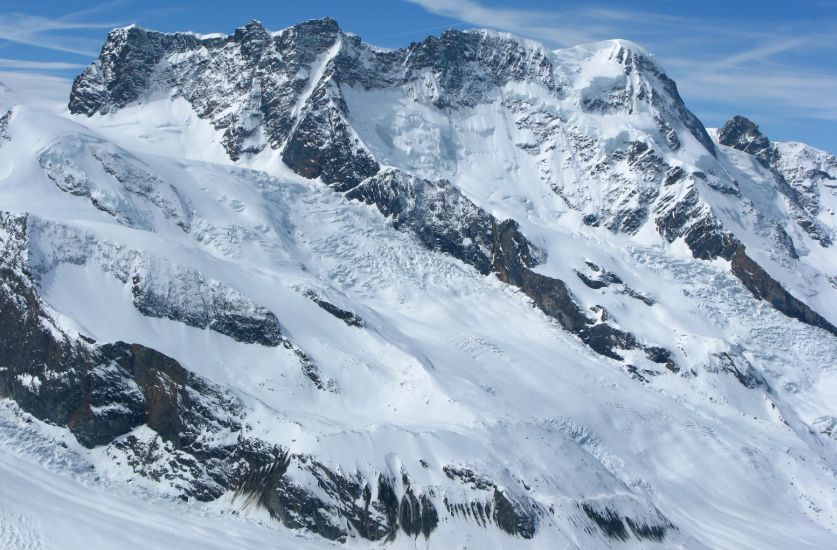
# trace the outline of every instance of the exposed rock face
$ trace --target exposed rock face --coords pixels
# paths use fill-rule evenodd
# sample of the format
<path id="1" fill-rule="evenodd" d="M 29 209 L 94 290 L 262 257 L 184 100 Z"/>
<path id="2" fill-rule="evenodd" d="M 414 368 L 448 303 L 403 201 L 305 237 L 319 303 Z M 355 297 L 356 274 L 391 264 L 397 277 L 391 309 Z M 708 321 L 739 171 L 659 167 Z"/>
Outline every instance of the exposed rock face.
<path id="1" fill-rule="evenodd" d="M 771 142 L 765 135 L 760 132 L 757 125 L 745 117 L 735 115 L 718 133 L 719 143 L 739 150 L 752 155 L 766 168 L 771 171 L 777 189 L 785 198 L 794 220 L 810 237 L 825 247 L 831 246 L 833 238 L 832 231 L 817 218 L 819 211 L 818 199 L 820 183 L 823 179 L 834 179 L 834 175 L 820 169 L 820 165 L 828 170 L 830 159 L 833 172 L 837 175 L 837 162 L 821 154 L 822 161 L 816 163 L 812 169 L 810 163 L 813 150 L 801 151 L 792 145 L 780 146 Z M 782 149 L 786 152 L 783 156 Z"/>
<path id="2" fill-rule="evenodd" d="M 83 139 L 79 140 L 65 139 L 51 145 L 41 153 L 38 160 L 45 173 L 61 190 L 77 196 L 87 197 L 95 207 L 109 214 L 125 226 L 148 230 L 150 224 L 144 205 L 149 204 L 161 212 L 163 216 L 184 231 L 189 232 L 191 223 L 191 208 L 168 181 L 152 173 L 127 152 Z M 82 166 L 77 160 L 80 157 L 90 162 Z"/>
<path id="3" fill-rule="evenodd" d="M 492 518 L 499 527 L 508 533 L 530 539 L 534 536 L 538 523 L 538 515 L 531 509 L 527 509 L 526 505 L 512 500 L 502 491 L 495 488 L 493 495 L 493 503 Z"/>
<path id="4" fill-rule="evenodd" d="M 733 353 L 724 352 L 713 357 L 722 370 L 731 374 L 745 387 L 749 389 L 762 389 L 768 392 L 771 391 L 769 385 L 762 375 L 757 371 L 749 361 L 737 354 Z"/>
<path id="5" fill-rule="evenodd" d="M 364 321 L 356 314 L 341 308 L 321 298 L 315 291 L 308 289 L 303 294 L 324 310 L 342 321 L 348 326 L 359 328 L 364 328 Z"/>
<path id="6" fill-rule="evenodd" d="M 348 198 L 375 205 L 384 216 L 391 217 L 394 226 L 398 229 L 409 231 L 428 247 L 450 254 L 474 266 L 483 274 L 491 273 L 493 248 L 492 229 L 493 217 L 474 204 L 449 182 L 442 180 L 434 182 L 409 175 L 397 170 L 386 170 L 367 180 L 346 194 Z"/>
<path id="7" fill-rule="evenodd" d="M 587 287 L 595 290 L 610 287 L 615 287 L 616 291 L 641 301 L 649 306 L 653 306 L 655 302 L 653 299 L 633 289 L 625 283 L 617 274 L 607 270 L 590 261 L 586 261 L 587 270 L 588 274 L 578 269 L 574 270 L 576 274 L 579 278 Z M 603 316 L 602 320 L 607 320 L 607 312 L 602 308 Z"/>
<path id="8" fill-rule="evenodd" d="M 811 325 L 817 326 L 837 335 L 837 328 L 802 302 L 795 298 L 745 253 L 745 247 L 740 245 L 731 259 L 732 273 L 741 280 L 748 289 L 758 298 L 765 300 L 786 315 Z"/>
<path id="9" fill-rule="evenodd" d="M 283 160 L 305 177 L 322 177 L 326 183 L 341 182 L 352 175 L 345 167 L 350 158 L 355 162 L 355 171 L 364 173 L 357 181 L 377 172 L 377 163 L 361 150 L 350 156 L 355 140 L 343 118 L 344 106 L 328 78 L 334 70 L 332 61 L 344 38 L 333 19 L 308 21 L 271 36 L 258 21 L 252 21 L 229 37 L 202 39 L 186 33 L 168 34 L 145 30 L 135 26 L 110 32 L 98 61 L 75 80 L 70 99 L 70 111 L 89 115 L 108 112 L 140 99 L 152 83 L 178 90 L 177 94 L 191 103 L 200 117 L 209 119 L 223 135 L 223 145 L 233 159 L 260 151 L 269 144 L 273 148 L 284 148 Z"/>
<path id="10" fill-rule="evenodd" d="M 217 281 L 208 280 L 200 273 L 189 269 L 177 268 L 167 273 L 153 262 L 146 270 L 140 270 L 129 275 L 135 307 L 146 316 L 172 319 L 197 328 L 207 328 L 231 337 L 239 342 L 260 344 L 266 346 L 276 346 L 284 341 L 275 314 L 232 289 Z"/>
<path id="11" fill-rule="evenodd" d="M 534 538 L 544 511 L 533 501 L 525 495 L 513 495 L 506 489 L 500 487 L 484 475 L 467 467 L 448 465 L 443 468 L 446 475 L 451 479 L 484 493 L 484 500 L 473 500 L 469 502 L 456 502 L 445 498 L 444 504 L 451 516 L 468 518 L 484 526 L 492 522 L 508 534 L 528 539 Z"/>
<path id="12" fill-rule="evenodd" d="M 12 115 L 12 110 L 10 109 L 0 117 L 0 145 L 4 141 L 8 141 L 11 139 L 8 134 L 8 125 Z"/>
<path id="13" fill-rule="evenodd" d="M 433 84 L 415 92 L 439 109 L 472 107 L 489 99 L 495 89 L 513 81 L 534 80 L 552 92 L 557 92 L 560 87 L 554 76 L 552 64 L 546 49 L 528 47 L 512 37 L 482 32 L 463 32 L 448 29 L 439 37 L 429 37 L 404 49 L 385 51 L 370 48 L 356 39 L 350 39 L 337 61 L 337 76 L 342 84 L 373 89 L 413 87 L 420 83 Z"/>
<path id="14" fill-rule="evenodd" d="M 563 281 L 536 273 L 530 269 L 537 264 L 531 246 L 520 233 L 516 222 L 507 221 L 494 228 L 495 247 L 494 268 L 500 280 L 518 287 L 528 296 L 547 314 L 557 319 L 565 329 L 577 335 L 596 352 L 619 361 L 623 359 L 618 350 L 643 349 L 651 361 L 658 363 L 673 363 L 669 352 L 659 347 L 642 345 L 633 334 L 615 328 L 604 322 L 596 322 L 587 317 L 572 296 L 567 286 Z"/>
<path id="15" fill-rule="evenodd" d="M 668 532 L 677 529 L 667 519 L 658 513 L 655 517 L 640 520 L 626 516 L 622 517 L 612 509 L 595 502 L 584 502 L 581 506 L 584 513 L 607 538 L 615 542 L 629 541 L 632 533 L 638 540 L 643 540 L 660 542 L 664 541 Z"/>
<path id="16" fill-rule="evenodd" d="M 685 182 L 685 193 L 667 196 L 659 203 L 660 210 L 656 223 L 659 232 L 670 242 L 682 237 L 695 257 L 702 259 L 712 259 L 716 257 L 730 258 L 738 246 L 738 240 L 725 229 L 713 214 L 706 203 L 702 201 L 692 177 L 691 181 Z M 685 174 L 675 177 L 679 180 L 685 180 Z"/>
<path id="17" fill-rule="evenodd" d="M 241 434 L 241 409 L 238 400 L 226 391 L 187 371 L 173 359 L 145 346 L 121 342 L 100 345 L 73 337 L 59 328 L 38 296 L 26 259 L 27 217 L 2 214 L 1 225 L 5 236 L 0 242 L 3 252 L 0 268 L 0 324 L 3 328 L 0 344 L 0 396 L 12 398 L 26 411 L 39 418 L 70 429 L 80 443 L 88 447 L 111 444 L 143 425 L 151 429 L 178 455 L 180 464 L 194 462 L 196 470 L 188 473 L 190 483 L 184 486 L 185 494 L 204 500 L 216 499 L 249 467 L 270 460 L 275 451 L 258 440 L 242 440 L 227 447 L 209 443 L 216 434 Z M 139 453 L 139 441 L 134 437 L 114 444 Z M 177 477 L 182 468 L 176 464 L 174 469 L 164 469 L 156 475 Z M 137 463 L 138 472 L 147 467 L 147 463 Z"/>
<path id="18" fill-rule="evenodd" d="M 129 284 L 135 308 L 145 316 L 170 319 L 197 328 L 206 328 L 228 336 L 240 342 L 260 344 L 266 346 L 277 346 L 285 341 L 275 314 L 224 283 L 207 278 L 199 272 L 146 252 L 132 249 L 115 243 L 98 241 L 92 236 L 63 225 L 34 220 L 31 226 L 31 238 L 58 245 L 45 247 L 33 255 L 32 268 L 36 274 L 46 273 L 61 263 L 80 265 L 93 261 L 122 284 Z"/>
<path id="19" fill-rule="evenodd" d="M 387 475 L 379 474 L 376 479 L 366 479 L 361 474 L 345 475 L 305 455 L 285 455 L 271 465 L 251 472 L 238 487 L 235 498 L 263 506 L 287 527 L 298 529 L 303 528 L 332 540 L 346 541 L 351 531 L 371 541 L 391 541 L 401 532 L 411 537 L 429 537 L 440 521 L 438 513 L 432 501 L 432 492 L 418 492 L 411 487 L 408 476 L 404 476 L 402 487 Z M 300 479 L 310 475 L 316 482 L 318 495 L 308 489 Z"/>
<path id="20" fill-rule="evenodd" d="M 788 184 L 796 190 L 801 205 L 811 216 L 818 216 L 821 212 L 821 197 L 826 193 L 833 193 L 837 186 L 837 157 L 830 153 L 822 151 L 801 143 L 791 142 L 775 142 L 773 146 L 773 154 L 772 159 L 774 168 L 783 175 Z"/>
<path id="21" fill-rule="evenodd" d="M 772 150 L 770 140 L 761 132 L 756 124 L 745 117 L 741 116 L 735 116 L 727 122 L 719 132 L 718 137 L 721 144 L 743 151 L 754 156 L 765 166 L 769 166 L 772 158 Z"/>

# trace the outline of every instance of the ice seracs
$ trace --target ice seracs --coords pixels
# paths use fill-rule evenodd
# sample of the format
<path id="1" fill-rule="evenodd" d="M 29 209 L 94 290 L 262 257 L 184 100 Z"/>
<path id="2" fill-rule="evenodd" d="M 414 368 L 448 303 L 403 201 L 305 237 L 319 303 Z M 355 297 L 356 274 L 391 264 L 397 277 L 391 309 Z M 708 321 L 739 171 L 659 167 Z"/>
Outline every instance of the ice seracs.
<path id="1" fill-rule="evenodd" d="M 834 247 L 828 245 L 834 158 L 801 145 L 772 143 L 741 119 L 725 132 L 710 133 L 686 107 L 663 67 L 644 49 L 621 39 L 555 51 L 504 33 L 447 31 L 398 50 L 377 49 L 324 18 L 273 32 L 254 20 L 228 36 L 161 33 L 133 26 L 111 32 L 98 59 L 74 81 L 67 115 L 28 105 L 10 93 L 0 156 L 0 384 L 2 441 L 32 440 L 30 447 L 3 448 L 9 464 L 42 462 L 67 485 L 98 486 L 77 473 L 91 467 L 131 511 L 139 509 L 128 493 L 152 494 L 195 530 L 221 516 L 269 524 L 253 538 L 284 543 L 292 529 L 309 543 L 414 547 L 650 548 L 831 547 L 835 542 L 833 402 L 837 356 Z M 51 435 L 66 439 L 73 460 L 50 462 Z M 168 523 L 156 522 L 147 529 L 156 541 Z M 50 527 L 20 519 L 19 524 L 36 532 Z"/>

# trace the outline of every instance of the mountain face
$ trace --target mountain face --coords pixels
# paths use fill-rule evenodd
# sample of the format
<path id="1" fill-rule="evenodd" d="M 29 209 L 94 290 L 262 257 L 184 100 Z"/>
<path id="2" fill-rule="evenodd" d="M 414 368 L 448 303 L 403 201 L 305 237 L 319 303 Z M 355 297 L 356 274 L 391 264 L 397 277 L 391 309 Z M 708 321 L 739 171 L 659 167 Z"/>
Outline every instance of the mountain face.
<path id="1" fill-rule="evenodd" d="M 98 59 L 73 82 L 67 113 L 52 113 L 0 88 L 0 303 L 0 396 L 8 401 L 0 427 L 9 441 L 30 438 L 28 449 L 49 449 L 60 430 L 73 462 L 92 466 L 107 483 L 187 501 L 176 508 L 182 515 L 234 513 L 243 523 L 267 516 L 277 538 L 290 528 L 314 544 L 328 539 L 356 547 L 379 542 L 395 547 L 480 545 L 485 547 L 644 548 L 830 547 L 837 541 L 835 370 L 837 362 L 837 259 L 834 252 L 837 157 L 800 143 L 773 142 L 743 116 L 709 132 L 686 106 L 659 62 L 637 44 L 616 40 L 553 51 L 523 38 L 484 31 L 450 31 L 398 50 L 378 49 L 323 18 L 271 33 L 255 20 L 228 36 L 159 33 L 134 26 L 111 31 Z"/>
<path id="2" fill-rule="evenodd" d="M 821 202 L 822 188 L 826 190 L 835 188 L 832 183 L 837 175 L 837 157 L 804 144 L 789 142 L 773 143 L 760 132 L 757 125 L 744 117 L 736 116 L 726 123 L 719 133 L 718 138 L 720 143 L 751 154 L 766 168 L 771 171 L 779 192 L 783 194 L 797 224 L 824 247 L 830 246 L 836 227 L 831 209 L 827 216 L 822 216 Z"/>

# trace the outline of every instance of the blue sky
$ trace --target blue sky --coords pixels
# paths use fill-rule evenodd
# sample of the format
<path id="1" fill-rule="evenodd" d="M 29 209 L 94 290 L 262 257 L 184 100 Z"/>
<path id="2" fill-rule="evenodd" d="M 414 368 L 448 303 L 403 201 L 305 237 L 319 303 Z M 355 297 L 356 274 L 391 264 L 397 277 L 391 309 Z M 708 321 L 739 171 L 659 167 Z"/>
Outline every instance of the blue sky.
<path id="1" fill-rule="evenodd" d="M 565 1 L 431 0 L 309 0 L 299 1 L 213 0 L 191 1 L 133 0 L 100 1 L 0 0 L 0 72 L 38 72 L 71 78 L 95 57 L 110 27 L 135 23 L 161 31 L 231 32 L 254 17 L 274 31 L 306 19 L 333 16 L 344 30 L 358 34 L 366 41 L 385 47 L 401 47 L 447 28 L 493 28 L 535 38 L 554 48 L 610 38 L 626 38 L 640 43 L 655 54 L 678 85 L 687 104 L 708 126 L 717 126 L 736 113 L 753 118 L 771 138 L 800 140 L 837 153 L 837 0 L 754 1 L 748 0 Z"/>

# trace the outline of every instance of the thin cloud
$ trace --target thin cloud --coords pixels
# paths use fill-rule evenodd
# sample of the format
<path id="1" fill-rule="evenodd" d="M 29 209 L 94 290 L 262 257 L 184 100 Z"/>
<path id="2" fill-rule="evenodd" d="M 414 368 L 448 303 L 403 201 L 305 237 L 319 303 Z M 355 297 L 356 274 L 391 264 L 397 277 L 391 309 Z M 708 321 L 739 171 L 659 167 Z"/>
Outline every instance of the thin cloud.
<path id="1" fill-rule="evenodd" d="M 596 40 L 596 36 L 608 33 L 608 27 L 603 25 L 589 25 L 583 29 L 579 26 L 565 24 L 572 19 L 559 17 L 558 13 L 545 11 L 488 7 L 472 0 L 406 0 L 420 6 L 431 13 L 465 22 L 476 26 L 507 30 L 519 34 L 547 40 L 554 45 L 569 46 Z"/>
<path id="2" fill-rule="evenodd" d="M 768 30 L 736 21 L 607 8 L 567 6 L 553 10 L 535 10 L 492 7 L 475 0 L 405 0 L 422 7 L 431 13 L 474 25 L 509 31 L 542 40 L 549 45 L 568 46 L 614 38 L 627 38 L 642 44 L 657 55 L 677 83 L 687 103 L 691 102 L 729 107 L 731 114 L 743 105 L 752 105 L 779 113 L 822 120 L 837 120 L 837 78 L 802 55 L 819 52 L 818 58 L 823 59 L 823 52 L 837 49 L 837 20 L 824 20 L 812 25 L 802 22 Z"/>
<path id="3" fill-rule="evenodd" d="M 431 27 L 426 27 L 409 31 L 402 32 L 391 34 L 379 35 L 367 38 L 369 40 L 377 40 L 379 39 L 406 36 L 443 29 L 449 29 L 468 24 L 466 23 L 456 23 L 458 24 L 443 25 L 439 25 Z"/>
<path id="4" fill-rule="evenodd" d="M 20 13 L 0 14 L 0 40 L 57 51 L 92 57 L 97 56 L 101 45 L 101 39 L 77 36 L 78 31 L 110 30 L 116 27 L 127 25 L 128 21 L 103 21 L 99 19 L 119 8 L 131 4 L 132 0 L 114 0 L 84 9 L 53 18 Z M 171 6 L 142 11 L 142 18 L 149 19 L 167 17 L 174 13 L 180 13 L 188 10 L 182 7 Z"/>
<path id="5" fill-rule="evenodd" d="M 729 68 L 737 66 L 747 62 L 758 61 L 764 60 L 778 54 L 797 49 L 808 42 L 808 38 L 792 38 L 775 43 L 757 47 L 728 56 L 712 64 L 716 68 Z"/>
<path id="6" fill-rule="evenodd" d="M 61 19 L 69 21 L 73 21 L 84 20 L 91 16 L 104 14 L 110 12 L 115 9 L 129 4 L 129 0 L 111 0 L 113 1 L 106 2 L 80 10 L 64 15 Z"/>
<path id="7" fill-rule="evenodd" d="M 837 97 L 834 92 L 837 88 L 837 77 L 796 70 L 788 67 L 772 72 L 753 70 L 740 70 L 723 72 L 707 70 L 685 75 L 678 79 L 678 85 L 684 90 L 684 94 L 688 100 L 744 105 L 748 107 L 781 112 L 790 116 L 832 121 L 837 120 Z"/>
<path id="8" fill-rule="evenodd" d="M 85 68 L 84 64 L 61 62 L 47 62 L 24 60 L 16 59 L 0 58 L 0 69 L 25 70 L 54 71 L 52 70 L 72 70 Z"/>
<path id="9" fill-rule="evenodd" d="M 51 50 L 88 56 L 96 56 L 101 41 L 95 39 L 76 36 L 68 33 L 83 30 L 109 30 L 121 24 L 113 21 L 104 22 L 88 20 L 87 17 L 103 13 L 117 6 L 121 2 L 109 2 L 92 8 L 55 18 L 19 13 L 0 14 L 0 39 L 12 42 Z"/>

